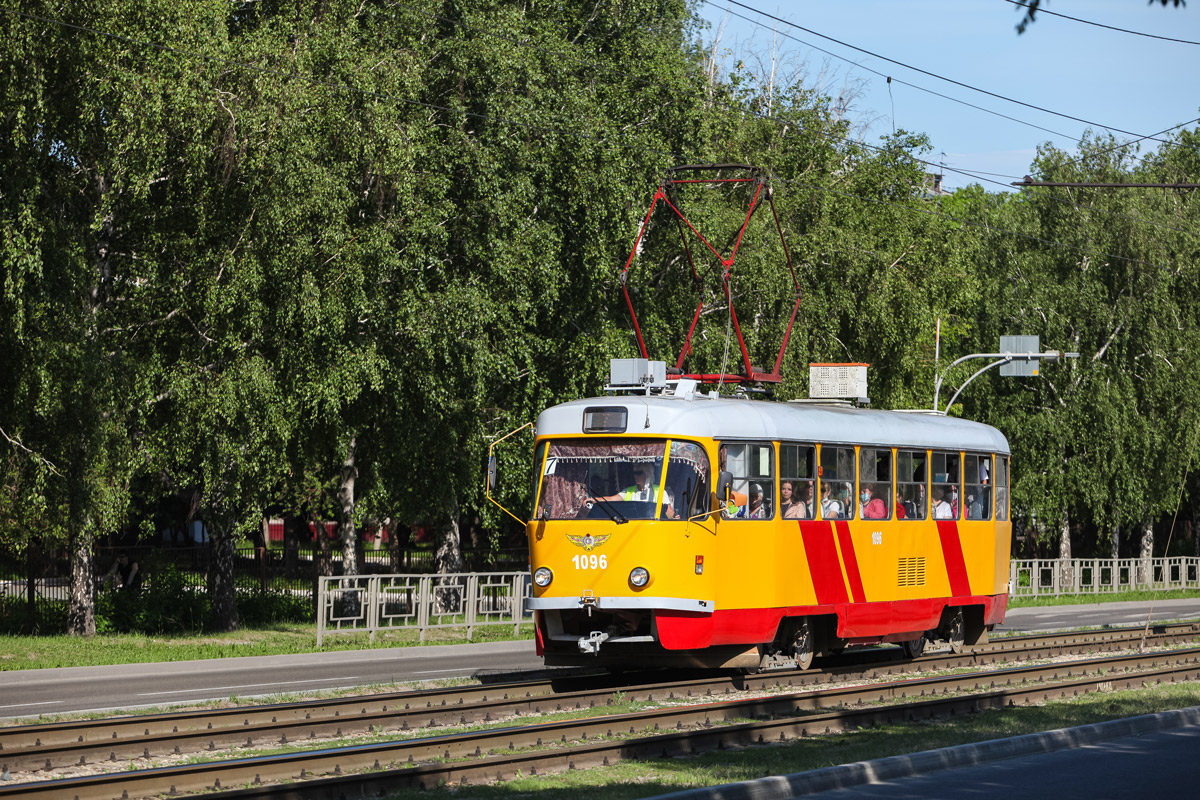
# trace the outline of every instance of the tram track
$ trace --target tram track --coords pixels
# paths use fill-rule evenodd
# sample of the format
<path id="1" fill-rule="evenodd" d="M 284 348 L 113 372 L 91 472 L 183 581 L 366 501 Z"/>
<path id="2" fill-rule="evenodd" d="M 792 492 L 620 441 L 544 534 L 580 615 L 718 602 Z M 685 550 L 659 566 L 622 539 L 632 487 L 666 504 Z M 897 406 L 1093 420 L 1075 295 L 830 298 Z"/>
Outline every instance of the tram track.
<path id="1" fill-rule="evenodd" d="M 637 685 L 603 676 L 579 676 L 545 680 L 373 694 L 330 699 L 50 723 L 0 728 L 0 760 L 9 770 L 50 769 L 96 760 L 115 760 L 214 750 L 223 745 L 288 744 L 310 739 L 396 729 L 484 723 L 501 716 L 550 713 L 592 706 L 619 690 L 653 701 L 666 695 L 700 696 L 737 691 L 764 691 L 803 687 L 850 679 L 872 679 L 915 672 L 982 666 L 1018 658 L 1025 660 L 1086 654 L 1141 645 L 1144 633 L 1142 628 L 1114 629 L 1004 638 L 958 654 L 930 654 L 913 661 L 900 658 L 899 651 L 890 648 L 829 661 L 823 668 L 810 671 L 774 670 L 751 676 L 719 675 L 681 681 Z M 1145 640 L 1149 646 L 1161 646 L 1200 638 L 1200 624 L 1156 625 Z"/>
<path id="2" fill-rule="evenodd" d="M 314 773 L 381 768 L 389 764 L 408 763 L 406 785 L 431 785 L 448 778 L 427 778 L 438 770 L 420 762 L 430 759 L 482 758 L 488 751 L 537 747 L 544 741 L 581 742 L 618 732 L 636 738 L 639 730 L 704 726 L 719 708 L 722 726 L 731 718 L 807 714 L 836 705 L 900 700 L 919 693 L 978 691 L 988 675 L 1003 675 L 1008 686 L 1020 675 L 1023 681 L 1039 680 L 1045 669 L 1056 676 L 1064 665 L 1043 665 L 956 676 L 907 680 L 842 689 L 811 689 L 825 682 L 874 679 L 913 670 L 978 669 L 982 664 L 1114 648 L 1127 648 L 1142 640 L 1142 628 L 1084 632 L 1068 636 L 1012 637 L 960 655 L 930 655 L 913 662 L 890 662 L 809 672 L 785 671 L 647 685 L 561 691 L 563 681 L 403 693 L 239 709 L 160 715 L 93 722 L 87 734 L 67 723 L 25 727 L 30 734 L 46 736 L 41 745 L 20 747 L 13 739 L 0 738 L 0 758 L 12 769 L 54 770 L 82 762 L 109 761 L 121 765 L 177 752 L 216 751 L 220 745 L 296 743 L 308 729 L 310 738 L 346 736 L 359 731 L 422 729 L 584 709 L 610 704 L 615 692 L 648 702 L 678 702 L 688 697 L 705 699 L 695 707 L 568 722 L 548 722 L 525 727 L 447 735 L 224 762 L 225 766 L 197 765 L 126 772 L 113 779 L 124 789 L 107 795 L 105 775 L 74 779 L 89 784 L 43 790 L 31 783 L 0 788 L 0 796 L 120 797 L 123 790 L 135 797 L 159 780 L 159 791 L 185 791 L 259 781 L 291 780 Z M 1198 637 L 1195 625 L 1159 626 L 1146 643 L 1154 646 Z M 1167 652 L 1152 656 L 1124 656 L 1125 661 L 1104 660 L 1107 673 L 1131 669 L 1137 659 L 1176 657 Z M 723 695 L 804 689 L 808 691 L 737 700 L 712 700 Z M 204 726 L 202 730 L 151 735 L 149 731 L 167 726 Z M 535 759 L 517 770 L 550 769 L 560 754 L 541 754 L 549 763 L 539 768 Z M 443 764 L 457 776 L 485 775 L 462 765 Z M 1193 669 L 1200 652 L 1185 650 L 1185 663 L 1183 669 Z M 623 745 L 616 743 L 614 752 L 600 758 L 620 759 Z M 61 741 L 74 735 L 75 741 L 45 744 L 56 737 Z M 997 693 L 1015 698 L 1012 688 Z M 269 717 L 270 724 L 254 723 Z"/>

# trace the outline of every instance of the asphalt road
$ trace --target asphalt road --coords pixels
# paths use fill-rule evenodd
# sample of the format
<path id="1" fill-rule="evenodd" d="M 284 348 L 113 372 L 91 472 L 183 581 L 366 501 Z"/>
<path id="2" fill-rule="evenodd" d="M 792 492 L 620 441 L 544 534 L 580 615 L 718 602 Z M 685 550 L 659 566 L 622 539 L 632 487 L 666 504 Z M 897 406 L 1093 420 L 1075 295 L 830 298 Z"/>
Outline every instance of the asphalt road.
<path id="1" fill-rule="evenodd" d="M 237 696 L 254 697 L 311 690 L 456 677 L 471 677 L 497 681 L 511 678 L 513 672 L 542 668 L 531 641 L 504 642 L 235 658 L 212 660 L 0 672 L 0 719 L 61 713 L 152 707 Z M 1014 632 L 1048 630 L 1085 626 L 1126 625 L 1200 617 L 1200 599 L 1160 601 L 1156 603 L 1117 603 L 1010 610 L 1001 629 Z"/>
<path id="2" fill-rule="evenodd" d="M 80 667 L 0 672 L 0 718 L 99 710 L 133 709 L 239 696 L 256 696 L 453 677 L 471 677 L 500 680 L 515 671 L 539 668 L 532 641 L 469 644 L 317 653 L 91 667 Z"/>

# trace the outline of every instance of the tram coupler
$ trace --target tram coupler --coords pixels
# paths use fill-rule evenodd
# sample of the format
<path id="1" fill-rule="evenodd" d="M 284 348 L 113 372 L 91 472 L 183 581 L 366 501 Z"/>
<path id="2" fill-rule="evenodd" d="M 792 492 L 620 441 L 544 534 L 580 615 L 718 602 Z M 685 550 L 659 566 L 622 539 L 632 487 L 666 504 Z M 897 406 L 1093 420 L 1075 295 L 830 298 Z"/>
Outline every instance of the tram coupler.
<path id="1" fill-rule="evenodd" d="M 595 656 L 598 656 L 601 644 L 609 638 L 609 633 L 601 631 L 591 631 L 587 637 L 581 638 L 576 642 L 583 653 L 590 653 Z"/>
<path id="2" fill-rule="evenodd" d="M 586 611 L 589 618 L 591 618 L 593 614 L 593 610 L 598 607 L 598 598 L 593 595 L 590 590 L 580 598 L 580 602 L 582 606 Z"/>

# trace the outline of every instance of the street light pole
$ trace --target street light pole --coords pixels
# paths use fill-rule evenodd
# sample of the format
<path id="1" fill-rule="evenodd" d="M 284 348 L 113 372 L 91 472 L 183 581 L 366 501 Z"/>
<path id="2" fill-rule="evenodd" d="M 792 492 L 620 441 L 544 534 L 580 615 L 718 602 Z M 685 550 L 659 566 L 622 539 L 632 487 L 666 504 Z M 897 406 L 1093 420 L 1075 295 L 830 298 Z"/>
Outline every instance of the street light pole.
<path id="1" fill-rule="evenodd" d="M 1076 352 L 1063 352 L 1051 350 L 1043 352 L 1006 353 L 980 353 L 967 355 L 952 362 L 943 373 L 935 376 L 935 391 L 933 403 L 933 410 L 942 414 L 946 414 L 962 392 L 974 379 L 991 368 L 1019 360 L 1025 361 L 1032 360 L 1044 360 L 1052 363 L 1057 361 L 1061 358 L 1078 358 L 1080 354 Z M 944 380 L 945 373 L 955 366 L 966 361 L 981 358 L 989 358 L 996 359 L 978 370 L 967 379 L 958 389 L 952 397 L 944 410 L 939 411 L 940 390 Z"/>

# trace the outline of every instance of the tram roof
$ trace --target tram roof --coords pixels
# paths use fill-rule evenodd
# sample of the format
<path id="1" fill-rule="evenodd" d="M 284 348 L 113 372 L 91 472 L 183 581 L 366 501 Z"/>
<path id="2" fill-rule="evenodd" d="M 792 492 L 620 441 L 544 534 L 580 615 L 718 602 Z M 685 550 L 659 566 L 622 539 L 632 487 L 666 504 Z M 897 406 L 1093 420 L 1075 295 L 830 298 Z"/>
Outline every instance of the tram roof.
<path id="1" fill-rule="evenodd" d="M 537 417 L 536 435 L 583 435 L 583 409 L 600 406 L 628 408 L 628 434 L 725 439 L 760 439 L 995 452 L 1009 454 L 1008 440 L 998 429 L 982 423 L 935 414 L 867 409 L 832 404 L 792 403 L 697 395 L 690 399 L 658 396 L 625 395 L 575 400 L 548 408 Z"/>

